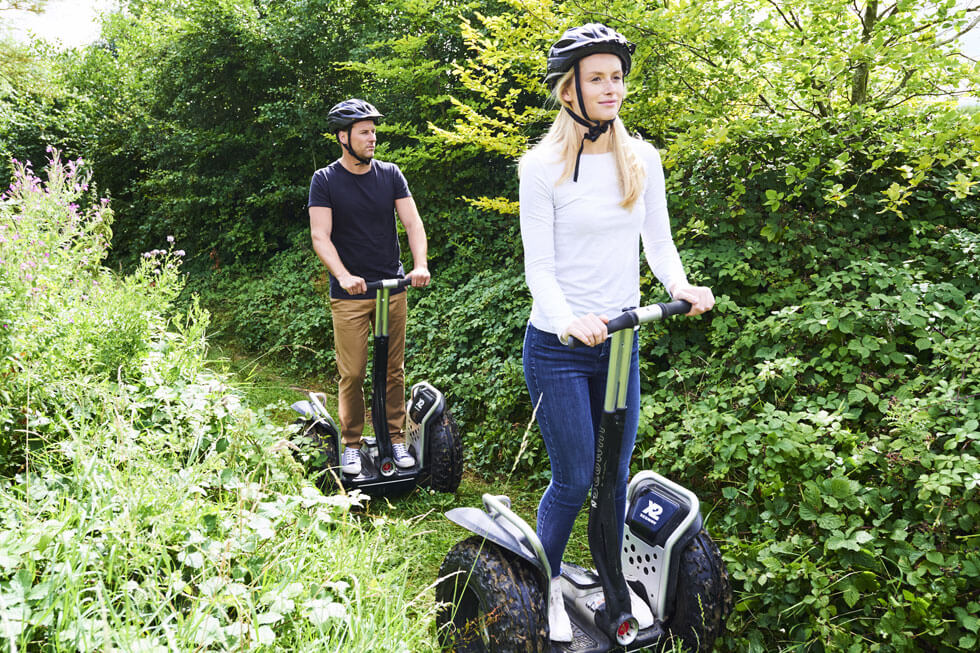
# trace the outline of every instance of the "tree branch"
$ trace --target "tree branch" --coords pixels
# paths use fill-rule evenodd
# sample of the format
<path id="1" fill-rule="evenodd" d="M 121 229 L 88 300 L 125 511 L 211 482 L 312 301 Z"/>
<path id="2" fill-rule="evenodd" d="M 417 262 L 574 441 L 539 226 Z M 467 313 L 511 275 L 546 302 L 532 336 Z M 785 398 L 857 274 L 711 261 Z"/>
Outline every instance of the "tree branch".
<path id="1" fill-rule="evenodd" d="M 795 15 L 793 15 L 791 9 L 789 12 L 792 21 L 786 17 L 781 8 L 774 0 L 767 0 L 776 10 L 782 18 L 785 23 L 791 28 L 803 33 L 803 29 Z"/>
<path id="2" fill-rule="evenodd" d="M 937 46 L 945 45 L 956 40 L 976 27 L 980 21 L 980 15 L 978 15 L 963 29 L 961 31 L 947 39 L 937 42 Z"/>

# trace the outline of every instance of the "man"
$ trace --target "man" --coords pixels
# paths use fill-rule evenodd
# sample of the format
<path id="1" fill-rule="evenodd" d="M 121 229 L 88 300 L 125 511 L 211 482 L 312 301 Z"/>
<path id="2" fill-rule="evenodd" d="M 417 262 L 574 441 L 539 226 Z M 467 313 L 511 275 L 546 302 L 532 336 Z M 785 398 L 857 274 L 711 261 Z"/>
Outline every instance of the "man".
<path id="1" fill-rule="evenodd" d="M 414 266 L 409 275 L 415 288 L 428 285 L 431 276 L 427 267 L 427 241 L 424 227 L 404 176 L 396 165 L 373 159 L 376 143 L 376 123 L 383 116 L 369 103 L 353 98 L 335 105 L 328 114 L 328 126 L 342 147 L 341 158 L 313 173 L 308 202 L 313 247 L 330 272 L 330 300 L 339 375 L 339 418 L 344 449 L 341 462 L 343 473 L 357 475 L 361 470 L 360 447 L 364 421 L 364 399 L 363 388 L 374 307 L 374 291 L 368 293 L 365 282 L 403 276 L 394 211 L 405 228 Z M 387 374 L 386 417 L 396 465 L 402 469 L 416 465 L 405 444 L 404 354 L 407 305 L 404 289 L 392 290 L 389 303 L 389 353 Z"/>

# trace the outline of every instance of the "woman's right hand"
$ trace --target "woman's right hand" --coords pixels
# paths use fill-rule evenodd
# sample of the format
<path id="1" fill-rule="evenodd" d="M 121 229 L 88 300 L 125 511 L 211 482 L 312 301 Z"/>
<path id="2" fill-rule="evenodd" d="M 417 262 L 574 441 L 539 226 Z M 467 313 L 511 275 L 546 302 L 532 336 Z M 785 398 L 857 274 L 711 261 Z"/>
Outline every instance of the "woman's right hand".
<path id="1" fill-rule="evenodd" d="M 591 347 L 602 343 L 608 338 L 608 334 L 606 326 L 609 320 L 606 316 L 590 313 L 586 315 L 576 318 L 568 325 L 560 336 L 560 340 L 567 344 L 569 337 L 574 337 L 582 343 Z"/>

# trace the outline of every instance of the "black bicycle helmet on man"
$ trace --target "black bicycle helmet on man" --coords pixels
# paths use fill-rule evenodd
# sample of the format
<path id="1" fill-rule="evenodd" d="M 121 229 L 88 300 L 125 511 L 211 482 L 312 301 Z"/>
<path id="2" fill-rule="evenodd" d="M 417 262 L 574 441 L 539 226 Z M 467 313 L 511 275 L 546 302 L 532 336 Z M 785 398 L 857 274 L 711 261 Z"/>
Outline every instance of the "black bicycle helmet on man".
<path id="1" fill-rule="evenodd" d="M 361 99 L 351 98 L 338 103 L 331 108 L 328 114 L 328 129 L 336 136 L 339 143 L 362 165 L 368 165 L 370 161 L 356 154 L 350 146 L 351 128 L 355 123 L 365 120 L 372 120 L 375 124 L 384 116 L 373 105 Z M 342 142 L 339 135 L 342 130 L 347 132 L 347 143 Z"/>

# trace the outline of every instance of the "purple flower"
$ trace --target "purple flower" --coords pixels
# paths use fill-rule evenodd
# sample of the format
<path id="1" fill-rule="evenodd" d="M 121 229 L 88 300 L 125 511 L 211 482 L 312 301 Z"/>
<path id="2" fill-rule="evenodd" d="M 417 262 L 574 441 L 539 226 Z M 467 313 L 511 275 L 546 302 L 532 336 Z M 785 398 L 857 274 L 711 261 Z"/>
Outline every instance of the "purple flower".
<path id="1" fill-rule="evenodd" d="M 175 253 L 176 256 L 181 257 L 185 256 L 185 251 L 183 250 L 177 250 Z"/>
<path id="2" fill-rule="evenodd" d="M 167 238 L 168 243 L 174 243 L 175 239 L 174 236 L 170 235 L 168 235 Z"/>

